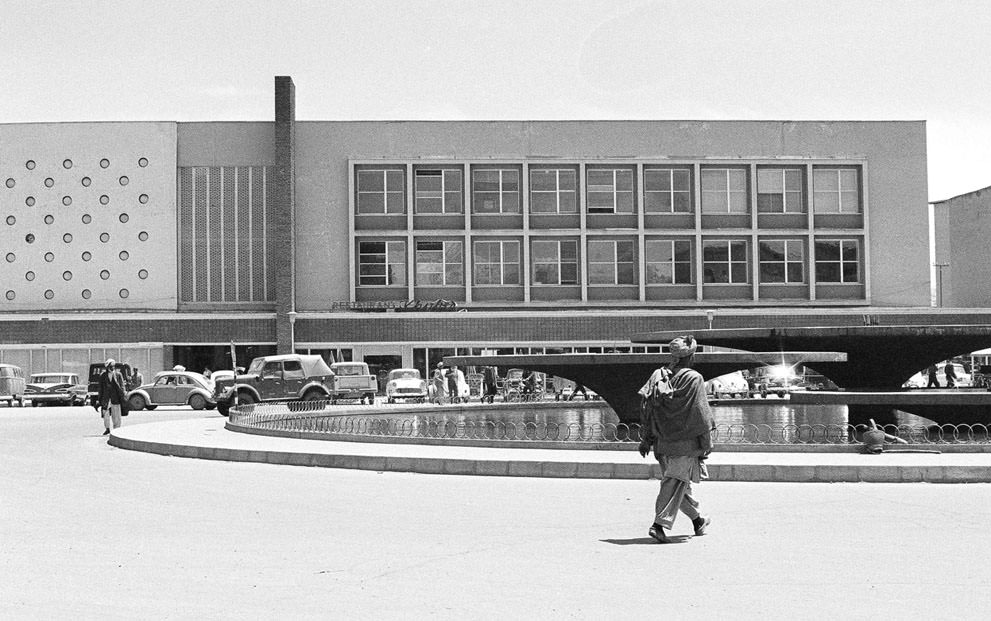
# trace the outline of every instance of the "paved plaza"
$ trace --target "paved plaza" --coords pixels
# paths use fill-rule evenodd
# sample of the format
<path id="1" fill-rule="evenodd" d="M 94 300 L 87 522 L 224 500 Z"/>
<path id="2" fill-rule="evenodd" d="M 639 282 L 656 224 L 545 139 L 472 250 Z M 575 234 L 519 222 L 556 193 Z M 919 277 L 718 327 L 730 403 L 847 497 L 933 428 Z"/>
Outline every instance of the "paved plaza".
<path id="1" fill-rule="evenodd" d="M 91 408 L 0 408 L 0 618 L 393 619 L 464 619 L 757 618 L 935 619 L 988 618 L 985 590 L 991 583 L 991 487 L 987 484 L 861 483 L 857 484 L 703 482 L 698 493 L 713 522 L 709 535 L 693 539 L 684 516 L 674 527 L 684 543 L 659 546 L 647 538 L 657 481 L 496 477 L 416 474 L 187 459 L 117 449 L 107 444 L 100 420 Z M 158 421 L 217 417 L 217 413 L 158 409 L 125 417 L 124 427 Z"/>

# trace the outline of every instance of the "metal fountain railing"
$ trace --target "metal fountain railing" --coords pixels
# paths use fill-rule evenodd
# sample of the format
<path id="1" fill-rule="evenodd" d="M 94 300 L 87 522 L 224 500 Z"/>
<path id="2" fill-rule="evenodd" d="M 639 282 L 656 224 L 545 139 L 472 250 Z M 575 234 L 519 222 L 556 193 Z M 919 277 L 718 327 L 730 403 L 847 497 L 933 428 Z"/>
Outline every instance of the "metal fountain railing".
<path id="1" fill-rule="evenodd" d="M 305 434 L 308 438 L 349 439 L 399 438 L 411 440 L 500 443 L 555 443 L 566 444 L 599 443 L 620 445 L 638 443 L 640 439 L 639 424 L 609 423 L 580 424 L 571 422 L 549 423 L 473 420 L 468 415 L 455 420 L 427 412 L 421 415 L 407 410 L 393 414 L 379 412 L 366 414 L 352 411 L 336 412 L 329 408 L 329 401 L 253 404 L 231 409 L 229 421 L 233 429 L 292 435 Z M 833 424 L 794 424 L 778 425 L 743 423 L 718 424 L 713 435 L 713 443 L 727 445 L 850 445 L 864 443 L 863 433 L 871 428 L 865 425 Z M 879 429 L 912 445 L 991 444 L 991 428 L 984 425 L 944 425 L 935 426 L 879 425 Z"/>

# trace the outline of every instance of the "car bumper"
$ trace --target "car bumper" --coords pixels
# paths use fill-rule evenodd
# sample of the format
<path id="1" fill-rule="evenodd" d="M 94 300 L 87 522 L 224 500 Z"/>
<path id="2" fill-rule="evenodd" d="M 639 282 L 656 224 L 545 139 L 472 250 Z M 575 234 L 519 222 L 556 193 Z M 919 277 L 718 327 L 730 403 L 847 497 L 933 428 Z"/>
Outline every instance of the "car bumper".
<path id="1" fill-rule="evenodd" d="M 56 394 L 34 393 L 26 393 L 24 396 L 25 399 L 34 403 L 44 403 L 71 404 L 83 398 L 81 397 L 77 398 L 75 395 L 69 394 Z"/>

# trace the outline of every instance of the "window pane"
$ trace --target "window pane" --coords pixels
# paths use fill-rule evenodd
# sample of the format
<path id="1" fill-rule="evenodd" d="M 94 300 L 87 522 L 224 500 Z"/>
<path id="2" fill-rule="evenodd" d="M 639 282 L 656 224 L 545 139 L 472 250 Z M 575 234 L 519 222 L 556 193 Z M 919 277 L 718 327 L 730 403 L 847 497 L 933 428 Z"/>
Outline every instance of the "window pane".
<path id="1" fill-rule="evenodd" d="M 701 173 L 701 185 L 703 191 L 717 191 L 724 192 L 726 189 L 726 171 L 722 170 L 703 170 Z"/>
<path id="2" fill-rule="evenodd" d="M 668 284 L 672 283 L 673 273 L 671 263 L 648 263 L 646 273 L 647 282 L 654 284 Z"/>
<path id="3" fill-rule="evenodd" d="M 672 261 L 671 242 L 665 241 L 647 241 L 645 247 L 646 257 L 647 261 Z"/>
<path id="4" fill-rule="evenodd" d="M 520 272 L 518 264 L 505 264 L 503 267 L 503 272 L 504 284 L 520 284 Z"/>
<path id="5" fill-rule="evenodd" d="M 819 212 L 831 213 L 839 211 L 839 196 L 835 193 L 822 193 L 818 192 L 814 194 L 815 210 Z"/>
<path id="6" fill-rule="evenodd" d="M 577 265 L 573 263 L 562 263 L 561 268 L 561 284 L 578 284 L 577 269 Z"/>
<path id="7" fill-rule="evenodd" d="M 557 242 L 545 241 L 534 241 L 532 247 L 533 261 L 538 262 L 543 262 L 551 260 L 556 261 L 558 256 L 558 246 Z"/>
<path id="8" fill-rule="evenodd" d="M 734 191 L 730 193 L 729 201 L 730 199 L 729 212 L 732 213 L 747 213 L 747 197 L 745 192 L 740 192 Z"/>
<path id="9" fill-rule="evenodd" d="M 556 264 L 539 264 L 534 266 L 534 282 L 537 284 L 558 284 L 557 272 L 557 268 Z"/>
<path id="10" fill-rule="evenodd" d="M 839 261 L 840 257 L 840 245 L 838 241 L 817 241 L 815 245 L 816 251 L 816 261 Z"/>
<path id="11" fill-rule="evenodd" d="M 571 241 L 562 241 L 560 244 L 560 254 L 562 262 L 568 260 L 575 261 L 577 258 L 577 242 Z"/>
<path id="12" fill-rule="evenodd" d="M 731 260 L 736 261 L 747 261 L 746 251 L 747 249 L 746 242 L 739 241 L 731 242 Z"/>
<path id="13" fill-rule="evenodd" d="M 732 283 L 746 283 L 748 279 L 747 272 L 747 264 L 731 263 L 732 279 Z"/>
<path id="14" fill-rule="evenodd" d="M 815 170 L 813 174 L 813 189 L 817 192 L 833 192 L 838 191 L 838 176 L 836 170 Z"/>
<path id="15" fill-rule="evenodd" d="M 761 282 L 766 283 L 781 283 L 785 282 L 785 270 L 783 264 L 775 263 L 762 263 L 759 269 Z"/>
<path id="16" fill-rule="evenodd" d="M 577 192 L 568 190 L 570 191 L 562 191 L 559 196 L 560 204 L 559 211 L 562 213 L 573 213 L 577 212 Z"/>
<path id="17" fill-rule="evenodd" d="M 624 213 L 632 213 L 634 201 L 633 193 L 625 191 L 617 194 L 617 200 L 616 211 Z"/>
<path id="18" fill-rule="evenodd" d="M 589 241 L 588 245 L 589 257 L 589 262 L 600 262 L 607 261 L 612 262 L 614 259 L 614 249 L 613 242 L 609 241 Z"/>
<path id="19" fill-rule="evenodd" d="M 785 170 L 785 190 L 791 192 L 793 191 L 798 192 L 802 192 L 802 172 L 799 170 Z"/>
<path id="20" fill-rule="evenodd" d="M 704 282 L 709 283 L 725 283 L 729 282 L 728 268 L 726 264 L 712 263 L 707 263 L 704 267 Z"/>
<path id="21" fill-rule="evenodd" d="M 588 169 L 587 176 L 589 186 L 606 186 L 610 188 L 614 188 L 613 171 L 609 170 L 592 169 Z"/>
<path id="22" fill-rule="evenodd" d="M 443 204 L 441 197 L 417 197 L 416 202 L 416 208 L 419 213 L 441 213 Z"/>
<path id="23" fill-rule="evenodd" d="M 612 210 L 614 206 L 614 196 L 612 192 L 599 192 L 589 191 L 587 195 L 588 205 L 590 209 L 595 208 Z"/>
<path id="24" fill-rule="evenodd" d="M 462 210 L 462 196 L 460 191 L 446 191 L 444 194 L 444 202 L 445 200 L 444 211 L 447 213 L 460 213 Z"/>
<path id="25" fill-rule="evenodd" d="M 634 245 L 632 242 L 622 241 L 616 243 L 616 247 L 617 261 L 621 263 L 632 263 L 634 260 Z"/>
<path id="26" fill-rule="evenodd" d="M 816 279 L 820 282 L 840 282 L 840 272 L 838 263 L 824 263 L 816 262 Z"/>
<path id="27" fill-rule="evenodd" d="M 679 192 L 674 195 L 674 211 L 680 213 L 691 213 L 691 200 L 688 192 Z"/>
<path id="28" fill-rule="evenodd" d="M 460 192 L 462 185 L 461 170 L 444 170 L 444 182 L 445 190 L 451 190 Z"/>
<path id="29" fill-rule="evenodd" d="M 859 282 L 858 273 L 858 265 L 855 263 L 843 263 L 843 281 L 845 282 L 854 283 Z"/>
<path id="30" fill-rule="evenodd" d="M 703 191 L 702 196 L 702 211 L 710 213 L 727 213 L 728 199 L 726 192 L 709 192 Z"/>
<path id="31" fill-rule="evenodd" d="M 576 171 L 567 169 L 558 170 L 559 176 L 558 184 L 561 190 L 567 190 L 573 192 L 577 190 L 577 175 Z"/>
<path id="32" fill-rule="evenodd" d="M 404 189 L 404 171 L 398 170 L 388 170 L 386 173 L 387 180 L 386 189 L 389 191 L 395 191 L 402 192 Z"/>
<path id="33" fill-rule="evenodd" d="M 733 169 L 728 171 L 729 187 L 730 191 L 737 192 L 737 191 L 744 192 L 746 191 L 746 171 L 738 169 Z"/>
<path id="34" fill-rule="evenodd" d="M 691 284 L 691 268 L 690 264 L 678 263 L 675 266 L 675 282 L 678 284 Z"/>
<path id="35" fill-rule="evenodd" d="M 671 171 L 667 170 L 644 170 L 644 185 L 646 191 L 669 191 L 671 188 Z"/>
<path id="36" fill-rule="evenodd" d="M 530 170 L 530 188 L 534 191 L 556 191 L 557 187 L 557 176 L 555 171 L 535 170 Z"/>
<path id="37" fill-rule="evenodd" d="M 691 262 L 691 242 L 687 241 L 674 241 L 675 251 L 675 261 L 684 261 Z"/>
<path id="38" fill-rule="evenodd" d="M 758 189 L 758 193 L 779 193 L 783 192 L 782 171 L 777 169 L 760 169 L 757 171 Z"/>
<path id="39" fill-rule="evenodd" d="M 633 172 L 630 170 L 616 170 L 616 189 L 622 191 L 633 191 Z"/>
<path id="40" fill-rule="evenodd" d="M 611 264 L 606 265 L 600 264 L 593 264 L 589 266 L 589 284 L 613 284 L 614 272 L 614 266 Z"/>
<path id="41" fill-rule="evenodd" d="M 474 199 L 474 209 L 476 213 L 499 213 L 499 193 L 483 192 L 475 192 Z"/>
<path id="42" fill-rule="evenodd" d="M 780 213 L 784 211 L 784 197 L 780 194 L 758 194 L 757 201 L 758 211 L 764 213 Z"/>
<path id="43" fill-rule="evenodd" d="M 847 241 L 842 244 L 842 259 L 845 261 L 852 261 L 856 262 L 858 257 L 858 247 L 856 243 L 851 241 Z"/>
<path id="44" fill-rule="evenodd" d="M 804 282 L 804 266 L 800 263 L 789 263 L 787 266 L 787 272 L 788 282 L 795 283 L 799 283 Z"/>
<path id="45" fill-rule="evenodd" d="M 384 213 L 384 195 L 379 193 L 359 193 L 358 198 L 358 212 L 363 214 L 380 213 Z"/>
<path id="46" fill-rule="evenodd" d="M 401 192 L 391 192 L 387 194 L 387 213 L 400 214 L 405 213 L 405 194 Z"/>
<path id="47" fill-rule="evenodd" d="M 442 179 L 440 171 L 417 171 L 415 176 L 416 182 L 416 191 L 421 192 L 428 192 L 432 191 L 437 192 L 441 191 L 442 187 Z"/>
<path id="48" fill-rule="evenodd" d="M 531 193 L 531 211 L 535 213 L 555 213 L 557 209 L 556 198 L 555 194 L 547 193 Z"/>
<path id="49" fill-rule="evenodd" d="M 782 261 L 784 254 L 784 241 L 763 241 L 759 243 L 759 257 L 760 261 Z"/>
<path id="50" fill-rule="evenodd" d="M 634 267 L 630 264 L 622 263 L 616 266 L 616 278 L 617 284 L 636 284 Z"/>
<path id="51" fill-rule="evenodd" d="M 365 191 L 369 192 L 384 191 L 384 180 L 382 171 L 370 171 L 358 171 L 357 175 L 358 187 L 359 192 Z"/>
<path id="52" fill-rule="evenodd" d="M 703 245 L 703 260 L 707 262 L 714 261 L 728 261 L 729 255 L 728 245 L 724 243 L 707 243 Z"/>
<path id="53" fill-rule="evenodd" d="M 647 192 L 645 195 L 645 212 L 671 212 L 671 193 Z"/>
<path id="54" fill-rule="evenodd" d="M 800 241 L 792 240 L 787 243 L 786 247 L 788 260 L 793 261 L 798 261 L 800 262 L 804 260 L 804 246 Z"/>
<path id="55" fill-rule="evenodd" d="M 517 213 L 520 211 L 519 202 L 519 194 L 516 192 L 502 192 L 502 213 Z"/>
<path id="56" fill-rule="evenodd" d="M 474 184 L 473 186 L 476 191 L 497 191 L 500 189 L 499 185 L 500 177 L 498 170 L 476 170 L 474 173 Z"/>

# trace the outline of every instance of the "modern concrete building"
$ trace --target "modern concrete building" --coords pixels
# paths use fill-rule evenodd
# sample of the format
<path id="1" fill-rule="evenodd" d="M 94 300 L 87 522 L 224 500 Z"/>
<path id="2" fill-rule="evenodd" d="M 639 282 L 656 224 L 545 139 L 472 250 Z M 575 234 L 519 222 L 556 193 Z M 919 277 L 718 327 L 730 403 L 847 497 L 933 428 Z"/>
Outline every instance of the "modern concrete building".
<path id="1" fill-rule="evenodd" d="M 0 358 L 33 370 L 72 369 L 113 354 L 151 372 L 179 362 L 194 370 L 230 365 L 227 346 L 236 341 L 240 365 L 253 355 L 295 348 L 387 367 L 415 365 L 425 370 L 450 353 L 584 351 L 626 347 L 631 333 L 719 325 L 808 324 L 823 315 L 851 317 L 856 323 L 875 309 L 921 309 L 930 303 L 925 123 L 921 121 L 443 121 L 295 121 L 295 88 L 288 76 L 275 79 L 275 122 L 163 122 L 0 124 Z"/>
<path id="2" fill-rule="evenodd" d="M 988 242 L 991 237 L 991 186 L 976 191 L 933 203 L 933 218 L 936 301 L 938 306 L 991 308 L 991 282 L 988 277 L 991 272 L 991 246 Z"/>

